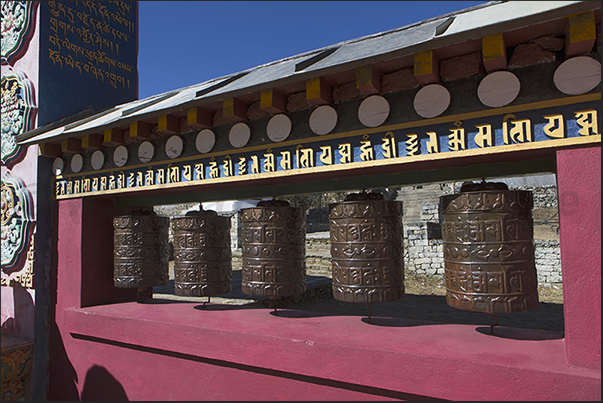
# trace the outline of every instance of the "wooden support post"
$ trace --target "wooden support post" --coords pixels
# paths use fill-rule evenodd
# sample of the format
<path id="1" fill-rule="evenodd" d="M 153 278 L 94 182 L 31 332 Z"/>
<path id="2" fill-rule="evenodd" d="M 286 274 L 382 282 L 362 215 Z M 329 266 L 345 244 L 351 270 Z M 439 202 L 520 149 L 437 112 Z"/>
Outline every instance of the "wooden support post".
<path id="1" fill-rule="evenodd" d="M 500 33 L 487 36 L 482 38 L 482 56 L 484 65 L 487 72 L 490 73 L 499 70 L 507 69 L 507 64 L 506 47 L 505 49 L 503 34 Z"/>
<path id="2" fill-rule="evenodd" d="M 414 74 L 416 79 L 422 84 L 427 84 L 436 83 L 440 81 L 439 74 L 439 63 L 434 54 L 432 50 L 428 50 L 414 55 Z"/>
<path id="3" fill-rule="evenodd" d="M 104 147 L 103 144 L 104 136 L 100 134 L 88 134 L 90 135 L 85 135 L 82 139 L 81 146 L 83 149 L 88 151 L 100 149 Z"/>
<path id="4" fill-rule="evenodd" d="M 356 69 L 356 86 L 360 92 L 364 94 L 369 95 L 377 94 L 381 92 L 381 85 L 380 74 L 373 66 L 369 65 L 367 66 L 363 66 Z"/>
<path id="5" fill-rule="evenodd" d="M 124 133 L 122 130 L 114 129 L 106 129 L 104 132 L 104 138 L 102 144 L 107 147 L 110 147 L 118 145 L 125 144 L 124 137 Z"/>
<path id="6" fill-rule="evenodd" d="M 61 151 L 61 145 L 53 143 L 42 143 L 40 144 L 39 145 L 39 151 L 40 155 L 50 157 L 57 157 L 61 156 L 62 152 Z"/>
<path id="7" fill-rule="evenodd" d="M 287 110 L 287 97 L 283 94 L 273 89 L 269 89 L 261 92 L 260 109 L 268 113 L 274 114 L 288 111 Z"/>
<path id="8" fill-rule="evenodd" d="M 596 41 L 596 28 L 594 12 L 592 11 L 587 11 L 568 16 L 568 24 L 566 30 L 566 38 L 565 57 L 568 58 L 578 55 L 590 53 Z"/>
<path id="9" fill-rule="evenodd" d="M 63 154 L 70 154 L 83 152 L 83 150 L 81 144 L 81 139 L 73 138 L 66 138 L 62 140 L 61 145 L 61 150 Z"/>
<path id="10" fill-rule="evenodd" d="M 171 135 L 180 133 L 180 120 L 175 116 L 169 114 L 165 114 L 158 117 L 158 124 L 157 133 L 160 135 Z"/>
<path id="11" fill-rule="evenodd" d="M 228 98 L 223 101 L 223 117 L 231 121 L 236 122 L 247 120 L 246 112 L 248 107 L 245 103 L 235 98 Z"/>
<path id="12" fill-rule="evenodd" d="M 129 133 L 128 137 L 131 139 L 142 140 L 146 140 L 151 138 L 152 131 L 153 127 L 152 125 L 141 121 L 131 122 L 130 125 Z"/>
<path id="13" fill-rule="evenodd" d="M 311 103 L 315 105 L 331 104 L 333 102 L 332 89 L 330 85 L 321 77 L 317 78 L 306 80 L 306 100 Z"/>
<path id="14" fill-rule="evenodd" d="M 197 129 L 209 128 L 213 126 L 213 114 L 208 111 L 198 107 L 194 107 L 187 110 L 187 117 L 186 121 L 187 125 L 192 128 Z"/>

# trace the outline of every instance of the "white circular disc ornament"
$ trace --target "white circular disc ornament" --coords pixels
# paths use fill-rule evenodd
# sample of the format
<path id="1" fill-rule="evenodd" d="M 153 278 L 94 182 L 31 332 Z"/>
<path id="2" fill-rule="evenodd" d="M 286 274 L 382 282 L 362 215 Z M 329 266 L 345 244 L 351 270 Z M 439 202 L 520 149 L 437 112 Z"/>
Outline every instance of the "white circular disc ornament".
<path id="1" fill-rule="evenodd" d="M 597 86 L 601 81 L 601 63 L 593 58 L 586 56 L 578 56 L 564 61 L 556 70 L 553 78 L 555 85 L 559 91 L 569 95 L 580 95 L 588 92 Z"/>
<path id="2" fill-rule="evenodd" d="M 91 159 L 91 164 L 93 169 L 96 170 L 100 170 L 103 166 L 105 161 L 105 157 L 104 153 L 100 150 L 97 150 L 92 154 Z"/>
<path id="3" fill-rule="evenodd" d="M 384 123 L 388 117 L 390 112 L 390 106 L 388 101 L 383 97 L 379 95 L 373 95 L 363 100 L 358 110 L 358 118 L 362 124 L 368 127 L 377 127 Z"/>
<path id="4" fill-rule="evenodd" d="M 138 157 L 141 163 L 147 163 L 151 161 L 155 154 L 155 147 L 153 143 L 149 141 L 144 141 L 139 145 L 138 150 Z"/>
<path id="5" fill-rule="evenodd" d="M 480 100 L 484 105 L 491 107 L 501 107 L 510 104 L 519 94 L 521 86 L 519 79 L 512 73 L 508 71 L 496 71 L 483 78 L 478 87 L 477 93 Z"/>
<path id="6" fill-rule="evenodd" d="M 245 146 L 249 142 L 251 135 L 251 131 L 250 127 L 246 124 L 241 122 L 236 124 L 230 129 L 229 136 L 229 141 L 232 146 L 236 148 L 240 148 Z"/>
<path id="7" fill-rule="evenodd" d="M 213 131 L 209 129 L 203 129 L 197 134 L 196 139 L 196 146 L 197 150 L 201 153 L 206 153 L 210 151 L 214 147 L 216 139 L 215 140 L 215 135 Z"/>
<path id="8" fill-rule="evenodd" d="M 166 155 L 171 159 L 179 157 L 182 153 L 184 148 L 184 143 L 182 139 L 179 135 L 173 135 L 166 141 L 165 148 Z"/>
<path id="9" fill-rule="evenodd" d="M 421 117 L 428 118 L 432 118 L 441 115 L 449 107 L 451 98 L 449 91 L 443 86 L 439 84 L 430 84 L 420 89 L 415 96 L 414 101 L 414 106 L 415 110 Z"/>
<path id="10" fill-rule="evenodd" d="M 54 159 L 52 167 L 52 172 L 53 170 L 54 175 L 61 175 L 64 168 L 64 160 L 60 157 L 58 157 Z"/>
<path id="11" fill-rule="evenodd" d="M 284 114 L 277 114 L 271 118 L 267 125 L 267 136 L 274 142 L 280 142 L 286 139 L 290 135 L 292 127 L 292 123 L 289 117 Z"/>
<path id="12" fill-rule="evenodd" d="M 83 161 L 84 163 L 83 156 L 80 154 L 74 154 L 71 159 L 70 165 L 72 172 L 77 173 L 79 173 L 83 167 Z"/>
<path id="13" fill-rule="evenodd" d="M 311 115 L 309 120 L 309 124 L 311 129 L 315 134 L 320 135 L 324 135 L 330 133 L 336 126 L 338 117 L 337 112 L 334 108 L 328 105 L 322 105 L 314 110 Z"/>
<path id="14" fill-rule="evenodd" d="M 122 167 L 127 163 L 128 157 L 128 149 L 123 145 L 119 145 L 115 150 L 113 154 L 113 161 L 117 167 Z"/>

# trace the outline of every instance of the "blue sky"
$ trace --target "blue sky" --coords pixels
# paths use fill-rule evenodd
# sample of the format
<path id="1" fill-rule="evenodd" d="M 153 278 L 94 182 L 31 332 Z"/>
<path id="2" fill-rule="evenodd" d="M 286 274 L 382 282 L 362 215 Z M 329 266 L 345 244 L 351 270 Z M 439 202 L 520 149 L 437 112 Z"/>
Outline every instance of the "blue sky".
<path id="1" fill-rule="evenodd" d="M 139 1 L 139 99 L 195 84 L 340 42 L 401 27 L 427 19 L 487 2 L 483 1 Z"/>

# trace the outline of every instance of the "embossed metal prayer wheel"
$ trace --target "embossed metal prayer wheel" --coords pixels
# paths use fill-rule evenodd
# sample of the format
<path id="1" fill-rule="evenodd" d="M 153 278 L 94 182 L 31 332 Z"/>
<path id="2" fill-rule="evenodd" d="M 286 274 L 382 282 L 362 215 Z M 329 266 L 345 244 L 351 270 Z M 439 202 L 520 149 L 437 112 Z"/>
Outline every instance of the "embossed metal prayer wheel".
<path id="1" fill-rule="evenodd" d="M 331 252 L 332 264 L 332 288 L 334 298 L 342 302 L 363 303 L 367 304 L 400 300 L 405 294 L 404 281 L 402 207 L 402 202 L 384 200 L 383 194 L 362 192 L 348 195 L 343 202 L 331 204 L 329 208 Z"/>
<path id="2" fill-rule="evenodd" d="M 273 200 L 259 201 L 256 207 L 241 209 L 242 245 L 242 291 L 247 295 L 268 297 L 274 300 L 282 297 L 298 295 L 306 292 L 305 237 L 306 233 L 305 226 L 306 222 L 305 209 L 297 207 L 293 207 L 286 201 Z"/>
<path id="3" fill-rule="evenodd" d="M 114 235 L 114 286 L 120 288 L 137 288 L 139 293 L 139 300 L 152 297 L 152 287 L 168 284 L 169 248 L 168 236 L 169 226 L 169 218 L 157 216 L 154 212 L 146 211 L 141 211 L 122 216 L 114 217 L 113 221 Z"/>
<path id="4" fill-rule="evenodd" d="M 446 299 L 449 306 L 459 309 L 494 314 L 526 311 L 536 308 L 538 304 L 537 279 L 534 250 L 532 209 L 533 205 L 532 192 L 519 190 L 509 190 L 505 183 L 480 182 L 462 185 L 460 193 L 440 197 L 440 214 L 442 218 L 443 251 L 445 270 Z"/>
<path id="5" fill-rule="evenodd" d="M 232 290 L 232 259 L 230 232 L 231 223 L 229 217 L 219 216 L 214 210 L 204 210 L 188 211 L 184 217 L 177 217 L 172 219 L 174 258 L 175 294 L 181 296 L 210 296 L 225 294 Z"/>

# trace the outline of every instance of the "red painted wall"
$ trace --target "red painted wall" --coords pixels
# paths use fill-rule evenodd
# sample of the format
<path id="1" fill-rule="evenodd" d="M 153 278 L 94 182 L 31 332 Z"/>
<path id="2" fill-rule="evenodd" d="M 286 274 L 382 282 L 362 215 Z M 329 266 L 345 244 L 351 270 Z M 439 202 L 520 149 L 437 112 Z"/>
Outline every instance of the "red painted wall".
<path id="1" fill-rule="evenodd" d="M 135 293 L 112 288 L 112 217 L 125 212 L 114 209 L 109 202 L 91 198 L 58 201 L 58 216 L 56 312 L 52 325 L 50 356 L 50 400 L 108 400 L 116 398 L 134 400 L 375 400 L 390 399 L 419 400 L 425 398 L 461 400 L 601 400 L 600 245 L 600 147 L 557 151 L 566 337 L 554 332 L 499 327 L 501 332 L 495 337 L 473 326 L 388 318 L 368 324 L 357 317 L 293 311 L 274 317 L 268 308 L 226 307 L 204 310 L 195 308 L 199 303 L 170 301 L 143 304 L 134 302 Z"/>
<path id="2" fill-rule="evenodd" d="M 564 292 L 564 309 L 566 345 L 569 362 L 573 365 L 587 368 L 601 372 L 601 147 L 593 147 L 586 149 L 563 150 L 557 152 L 557 176 L 560 220 L 560 240 L 562 273 L 564 289 L 572 292 Z"/>

